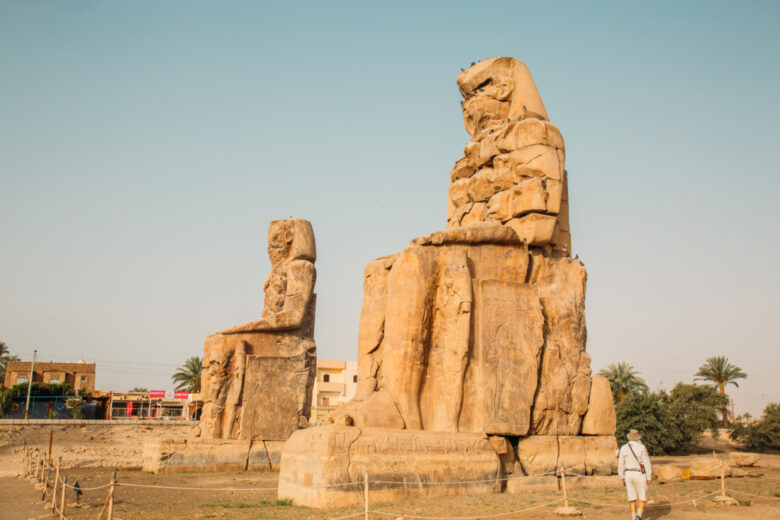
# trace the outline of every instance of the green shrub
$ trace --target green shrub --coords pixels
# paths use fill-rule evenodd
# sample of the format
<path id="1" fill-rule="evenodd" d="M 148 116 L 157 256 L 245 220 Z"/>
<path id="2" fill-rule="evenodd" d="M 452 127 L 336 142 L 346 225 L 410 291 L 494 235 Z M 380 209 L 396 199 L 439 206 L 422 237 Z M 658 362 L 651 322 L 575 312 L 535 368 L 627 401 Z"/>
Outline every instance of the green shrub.
<path id="1" fill-rule="evenodd" d="M 671 438 L 668 426 L 672 421 L 660 395 L 650 392 L 633 392 L 626 395 L 616 407 L 617 423 L 616 435 L 620 446 L 627 441 L 626 434 L 632 429 L 636 429 L 641 433 L 643 442 L 651 454 L 656 455 L 672 452 L 677 440 Z"/>
<path id="2" fill-rule="evenodd" d="M 686 453 L 693 442 L 707 429 L 711 429 L 713 438 L 717 438 L 720 424 L 717 412 L 727 401 L 726 397 L 719 393 L 715 386 L 678 383 L 669 394 L 662 393 L 662 398 L 671 418 L 671 426 L 675 431 L 676 445 L 672 453 Z"/>
<path id="3" fill-rule="evenodd" d="M 630 429 L 637 429 L 642 435 L 642 441 L 652 455 L 687 453 L 695 440 L 708 428 L 713 428 L 713 434 L 717 435 L 718 420 L 717 411 L 724 399 L 713 386 L 705 385 L 694 385 L 678 383 L 670 393 L 636 392 L 629 393 L 621 402 L 616 405 L 617 427 L 616 435 L 621 445 L 626 442 L 626 435 Z"/>
<path id="4" fill-rule="evenodd" d="M 780 450 L 780 403 L 769 403 L 765 409 L 761 419 L 751 424 L 746 424 L 739 422 L 733 424 L 733 429 L 730 436 L 734 440 L 742 442 L 748 450 L 761 452 L 773 450 Z"/>

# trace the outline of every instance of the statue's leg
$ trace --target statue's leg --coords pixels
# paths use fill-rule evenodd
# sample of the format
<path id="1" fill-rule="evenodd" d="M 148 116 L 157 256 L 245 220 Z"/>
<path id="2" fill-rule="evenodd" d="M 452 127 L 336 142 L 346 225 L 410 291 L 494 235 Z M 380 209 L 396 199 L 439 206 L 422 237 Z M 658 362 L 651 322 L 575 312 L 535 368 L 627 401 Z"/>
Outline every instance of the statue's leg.
<path id="1" fill-rule="evenodd" d="M 387 390 L 395 402 L 404 421 L 407 429 L 421 429 L 419 402 L 420 385 L 425 363 L 425 348 L 428 341 L 432 302 L 433 273 L 430 267 L 430 252 L 426 256 L 425 248 L 418 246 L 408 246 L 401 254 L 394 264 L 389 275 L 386 313 L 385 334 L 382 350 L 383 389 Z"/>
<path id="2" fill-rule="evenodd" d="M 236 415 L 241 412 L 241 397 L 243 390 L 243 386 L 246 369 L 246 341 L 240 340 L 236 346 L 232 354 L 231 364 L 233 368 L 230 379 L 227 383 L 225 402 L 226 415 L 225 419 L 224 434 L 224 439 L 239 438 L 239 435 L 233 435 L 233 431 L 236 420 Z"/>
<path id="3" fill-rule="evenodd" d="M 445 365 L 446 369 L 444 409 L 445 423 L 442 425 L 445 431 L 458 431 L 458 422 L 463 400 L 463 388 L 471 330 L 472 286 L 465 249 L 450 249 L 446 256 L 446 265 L 442 278 L 438 301 L 437 308 L 446 309 L 447 319 L 443 325 L 447 328 L 443 335 L 445 340 Z"/>

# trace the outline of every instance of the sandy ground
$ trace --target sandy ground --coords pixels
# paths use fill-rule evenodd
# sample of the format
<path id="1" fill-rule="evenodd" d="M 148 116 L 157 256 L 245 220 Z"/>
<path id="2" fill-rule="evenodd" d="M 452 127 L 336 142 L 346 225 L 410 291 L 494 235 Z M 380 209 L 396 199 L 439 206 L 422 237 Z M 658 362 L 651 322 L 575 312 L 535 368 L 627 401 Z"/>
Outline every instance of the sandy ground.
<path id="1" fill-rule="evenodd" d="M 72 490 L 67 493 L 66 517 L 71 520 L 96 519 L 107 495 L 107 489 L 88 490 L 107 483 L 114 468 L 119 469 L 114 518 L 120 520 L 204 519 L 208 518 L 246 520 L 275 519 L 289 520 L 296 519 L 326 520 L 361 512 L 362 506 L 316 510 L 277 502 L 276 491 L 279 473 L 270 471 L 200 474 L 151 475 L 137 471 L 143 440 L 154 436 L 189 436 L 193 427 L 90 426 L 82 428 L 55 427 L 55 455 L 62 452 L 71 463 L 65 472 L 70 483 L 76 480 L 85 491 L 78 505 Z M 688 481 L 650 486 L 650 498 L 653 502 L 646 512 L 645 519 L 780 519 L 780 455 L 763 455 L 755 472 L 763 473 L 764 477 L 727 479 L 726 483 L 731 495 L 741 501 L 739 506 L 728 507 L 715 504 L 711 497 L 699 498 L 720 490 L 720 481 Z M 394 513 L 390 516 L 369 515 L 374 519 L 416 515 L 436 518 L 464 516 L 487 519 L 492 515 L 504 513 L 500 518 L 558 518 L 552 512 L 559 504 L 513 514 L 506 513 L 537 507 L 561 499 L 560 492 L 537 493 L 525 495 L 506 494 L 419 498 L 385 504 L 370 504 L 373 511 Z M 30 481 L 13 476 L 0 476 L 0 520 L 27 520 L 35 518 L 50 518 L 38 488 Z M 623 489 L 605 490 L 571 490 L 570 502 L 584 513 L 585 518 L 604 519 L 626 519 L 628 512 Z M 14 454 L 25 442 L 43 446 L 48 442 L 48 429 L 38 426 L 0 432 L 0 471 L 15 475 L 19 470 L 18 459 Z M 698 452 L 731 451 L 735 448 L 726 438 L 716 441 L 704 439 Z M 685 464 L 687 459 L 696 457 L 656 457 L 655 462 Z M 122 483 L 155 486 L 150 488 L 121 486 Z M 195 489 L 169 489 L 159 486 L 199 488 Z M 228 487 L 247 491 L 216 491 Z"/>
<path id="2" fill-rule="evenodd" d="M 276 502 L 276 490 L 264 491 L 260 488 L 276 488 L 279 473 L 266 471 L 205 474 L 150 475 L 133 469 L 118 472 L 119 487 L 116 492 L 115 515 L 116 520 L 138 519 L 144 520 L 222 518 L 241 520 L 278 519 L 330 519 L 362 511 L 362 506 L 316 510 Z M 761 519 L 780 518 L 780 455 L 766 455 L 760 461 L 761 467 L 751 471 L 763 473 L 764 477 L 727 479 L 727 487 L 740 502 L 739 506 L 728 507 L 715 504 L 711 497 L 698 498 L 720 490 L 719 480 L 696 480 L 667 484 L 652 484 L 649 497 L 653 502 L 646 512 L 645 519 Z M 371 504 L 371 510 L 395 514 L 391 516 L 370 515 L 370 518 L 397 518 L 406 515 L 421 515 L 433 517 L 472 516 L 476 518 L 487 518 L 491 515 L 521 510 L 559 500 L 560 493 L 547 492 L 525 495 L 499 494 L 495 495 L 418 498 L 386 504 Z M 109 482 L 111 470 L 102 468 L 72 468 L 67 471 L 68 481 L 78 480 L 80 486 L 86 490 L 77 508 L 72 490 L 67 493 L 66 516 L 72 520 L 95 519 L 107 495 L 107 489 L 88 490 Z M 41 493 L 30 481 L 14 477 L 0 478 L 0 504 L 13 505 L 0 511 L 0 518 L 6 520 L 44 518 L 47 511 L 40 499 Z M 627 514 L 624 491 L 620 489 L 605 490 L 571 490 L 570 502 L 583 512 L 586 518 L 625 519 Z M 500 518 L 557 518 L 552 512 L 558 504 Z M 122 487 L 120 483 L 156 486 L 151 488 Z M 247 491 L 214 491 L 225 487 L 247 489 Z M 686 456 L 662 459 L 685 463 Z M 164 488 L 159 486 L 204 488 L 193 490 Z"/>

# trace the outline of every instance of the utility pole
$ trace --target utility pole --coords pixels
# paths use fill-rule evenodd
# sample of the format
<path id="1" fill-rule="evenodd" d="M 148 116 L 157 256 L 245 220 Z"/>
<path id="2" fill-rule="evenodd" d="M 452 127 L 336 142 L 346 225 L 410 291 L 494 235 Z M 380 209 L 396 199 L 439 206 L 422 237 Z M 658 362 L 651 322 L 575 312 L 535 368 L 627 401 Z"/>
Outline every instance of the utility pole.
<path id="1" fill-rule="evenodd" d="M 29 380 L 28 381 L 28 389 L 26 402 L 25 413 L 25 419 L 29 419 L 29 410 L 31 391 L 32 383 L 33 381 L 34 367 L 37 355 L 37 350 L 34 350 L 33 360 L 32 360 Z"/>

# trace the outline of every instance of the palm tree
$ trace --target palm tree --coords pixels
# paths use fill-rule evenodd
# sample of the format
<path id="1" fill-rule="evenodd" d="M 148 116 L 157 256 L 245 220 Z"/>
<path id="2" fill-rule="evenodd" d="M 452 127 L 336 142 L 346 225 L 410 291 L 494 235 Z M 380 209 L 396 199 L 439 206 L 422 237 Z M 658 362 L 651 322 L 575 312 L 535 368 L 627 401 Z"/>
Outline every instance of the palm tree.
<path id="1" fill-rule="evenodd" d="M 202 359 L 196 355 L 188 358 L 172 377 L 173 382 L 176 383 L 176 390 L 186 390 L 192 393 L 196 393 L 200 391 L 201 383 Z"/>
<path id="2" fill-rule="evenodd" d="M 18 356 L 14 356 L 10 355 L 10 351 L 8 347 L 4 342 L 0 342 L 0 385 L 1 387 L 5 377 L 7 363 L 10 361 L 19 361 Z"/>
<path id="3" fill-rule="evenodd" d="M 716 356 L 708 358 L 704 364 L 700 367 L 695 375 L 695 380 L 703 380 L 710 381 L 716 385 L 721 395 L 728 399 L 725 393 L 725 387 L 729 384 L 739 387 L 736 380 L 747 378 L 747 374 L 743 372 L 740 368 L 729 363 L 725 356 Z M 724 400 L 721 409 L 723 420 L 723 426 L 728 427 L 726 400 Z"/>
<path id="4" fill-rule="evenodd" d="M 603 369 L 598 373 L 609 380 L 615 402 L 618 403 L 631 392 L 639 392 L 648 390 L 648 386 L 635 370 L 633 366 L 626 362 L 620 362 L 616 364 L 609 364 L 607 369 Z"/>

